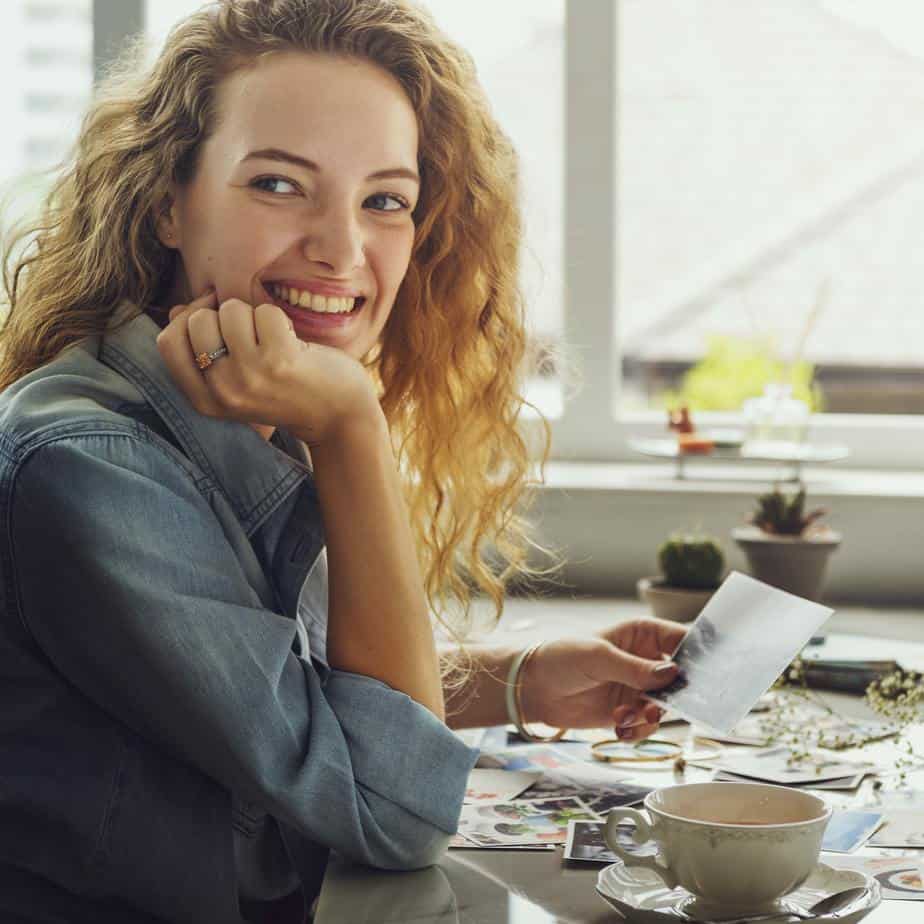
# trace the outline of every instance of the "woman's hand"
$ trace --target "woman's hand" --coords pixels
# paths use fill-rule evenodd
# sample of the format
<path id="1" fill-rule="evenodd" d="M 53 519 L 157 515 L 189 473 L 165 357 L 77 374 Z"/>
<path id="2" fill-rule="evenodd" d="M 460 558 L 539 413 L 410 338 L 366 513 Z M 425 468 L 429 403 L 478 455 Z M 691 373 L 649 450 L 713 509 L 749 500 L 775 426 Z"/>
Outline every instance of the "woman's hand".
<path id="1" fill-rule="evenodd" d="M 594 637 L 583 639 L 563 639 L 545 643 L 534 653 L 521 677 L 523 710 L 527 721 L 539 721 L 552 726 L 571 728 L 613 726 L 617 736 L 625 740 L 637 740 L 649 736 L 657 729 L 663 710 L 640 697 L 640 691 L 651 691 L 666 686 L 676 678 L 679 669 L 667 657 L 673 654 L 688 629 L 676 623 L 654 619 L 638 619 L 618 624 Z"/>
<path id="2" fill-rule="evenodd" d="M 170 321 L 157 338 L 158 348 L 174 380 L 196 409 L 206 416 L 272 426 L 285 426 L 310 446 L 329 440 L 346 421 L 379 409 L 373 383 L 361 364 L 340 349 L 302 341 L 295 334 L 290 320 L 278 306 L 268 303 L 253 307 L 239 299 L 228 299 L 219 306 L 213 290 L 186 305 L 178 305 L 170 311 Z M 213 361 L 207 369 L 201 371 L 195 361 L 196 354 L 213 352 L 224 344 L 229 352 Z"/>

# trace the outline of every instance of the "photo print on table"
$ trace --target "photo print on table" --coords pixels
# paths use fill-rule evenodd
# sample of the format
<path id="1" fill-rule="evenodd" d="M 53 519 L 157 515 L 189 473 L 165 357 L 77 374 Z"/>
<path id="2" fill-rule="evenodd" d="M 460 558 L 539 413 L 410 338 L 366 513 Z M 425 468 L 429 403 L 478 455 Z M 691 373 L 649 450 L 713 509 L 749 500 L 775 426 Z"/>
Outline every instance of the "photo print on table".
<path id="1" fill-rule="evenodd" d="M 822 850 L 841 853 L 851 853 L 864 844 L 882 823 L 882 814 L 878 812 L 849 810 L 834 811 L 823 836 Z"/>
<path id="2" fill-rule="evenodd" d="M 487 846 L 541 844 L 560 844 L 566 841 L 568 824 L 572 820 L 598 820 L 592 811 L 580 799 L 568 798 L 524 802 L 520 801 L 485 805 L 472 804 L 463 806 L 458 832 L 476 845 Z"/>
<path id="3" fill-rule="evenodd" d="M 538 771 L 514 771 L 484 768 L 473 768 L 470 772 L 464 802 L 485 802 L 496 803 L 515 799 L 525 790 L 538 781 L 541 775 Z"/>
<path id="4" fill-rule="evenodd" d="M 607 845 L 604 836 L 605 822 L 573 821 L 569 823 L 567 840 L 563 855 L 563 859 L 608 864 L 621 860 Z M 616 825 L 616 838 L 621 848 L 639 857 L 647 857 L 656 855 L 659 849 L 652 843 L 640 846 L 634 840 L 634 824 L 629 820 Z"/>
<path id="5" fill-rule="evenodd" d="M 780 745 L 765 750 L 723 755 L 714 767 L 717 771 L 764 782 L 787 785 L 819 784 L 826 781 L 843 780 L 871 772 L 876 768 L 872 765 L 844 761 L 835 757 L 823 757 L 803 759 L 796 759 L 793 752 L 788 746 Z"/>
<path id="6" fill-rule="evenodd" d="M 477 767 L 509 770 L 538 771 L 545 772 L 572 766 L 578 762 L 576 758 L 565 752 L 544 744 L 523 745 L 489 753 L 482 752 L 476 764 Z"/>
<path id="7" fill-rule="evenodd" d="M 883 816 L 883 825 L 873 836 L 869 842 L 869 846 L 896 848 L 924 848 L 924 810 L 885 809 Z"/>
<path id="8" fill-rule="evenodd" d="M 882 899 L 889 900 L 924 901 L 924 867 L 919 858 L 912 856 L 889 857 L 822 855 L 822 861 L 835 868 L 859 870 L 875 878 L 880 883 Z"/>

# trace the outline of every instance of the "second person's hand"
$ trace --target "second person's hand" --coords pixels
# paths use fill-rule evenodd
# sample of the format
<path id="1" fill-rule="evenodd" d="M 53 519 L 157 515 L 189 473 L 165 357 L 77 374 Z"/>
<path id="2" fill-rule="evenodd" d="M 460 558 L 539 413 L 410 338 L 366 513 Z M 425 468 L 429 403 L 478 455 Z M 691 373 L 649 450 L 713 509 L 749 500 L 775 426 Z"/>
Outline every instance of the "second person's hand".
<path id="1" fill-rule="evenodd" d="M 376 411 L 378 403 L 372 381 L 360 363 L 342 351 L 322 344 L 302 342 L 295 334 L 291 322 L 280 308 L 268 302 L 254 307 L 235 297 L 219 304 L 212 289 L 190 303 L 176 306 L 170 312 L 170 321 L 157 338 L 158 349 L 173 378 L 195 409 L 207 416 L 254 424 L 286 427 L 311 447 L 329 440 L 348 421 Z M 196 355 L 215 351 L 225 345 L 229 353 L 218 357 L 204 371 L 197 366 Z"/>

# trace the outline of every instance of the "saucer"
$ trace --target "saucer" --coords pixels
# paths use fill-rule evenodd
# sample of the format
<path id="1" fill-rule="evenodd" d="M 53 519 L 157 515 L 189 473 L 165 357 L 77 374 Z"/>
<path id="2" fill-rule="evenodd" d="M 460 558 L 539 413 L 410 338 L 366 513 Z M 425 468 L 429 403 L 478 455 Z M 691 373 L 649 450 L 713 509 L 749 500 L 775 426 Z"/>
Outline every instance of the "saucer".
<path id="1" fill-rule="evenodd" d="M 670 890 L 653 871 L 643 868 L 628 868 L 620 860 L 602 870 L 598 875 L 597 892 L 630 922 L 664 922 L 721 920 L 722 912 L 717 909 L 709 919 L 694 916 L 690 909 L 695 899 L 689 892 L 681 887 Z M 879 904 L 881 899 L 879 882 L 860 871 L 834 868 L 820 862 L 801 886 L 781 899 L 781 912 L 789 908 L 806 909 L 829 895 L 854 887 L 865 886 L 870 891 L 849 914 L 835 918 L 825 914 L 808 919 L 823 924 L 855 924 Z M 725 917 L 733 918 L 735 912 L 731 911 Z"/>

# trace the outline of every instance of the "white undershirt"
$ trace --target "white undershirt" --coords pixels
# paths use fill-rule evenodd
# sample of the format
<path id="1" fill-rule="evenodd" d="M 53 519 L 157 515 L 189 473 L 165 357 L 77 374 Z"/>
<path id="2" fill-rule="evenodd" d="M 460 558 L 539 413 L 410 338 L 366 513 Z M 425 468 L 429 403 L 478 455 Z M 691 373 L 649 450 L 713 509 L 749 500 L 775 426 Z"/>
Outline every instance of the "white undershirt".
<path id="1" fill-rule="evenodd" d="M 312 657 L 327 666 L 326 649 L 328 594 L 328 568 L 326 546 L 322 548 L 302 587 L 297 607 L 296 628 L 302 651 L 301 656 L 306 660 Z"/>

